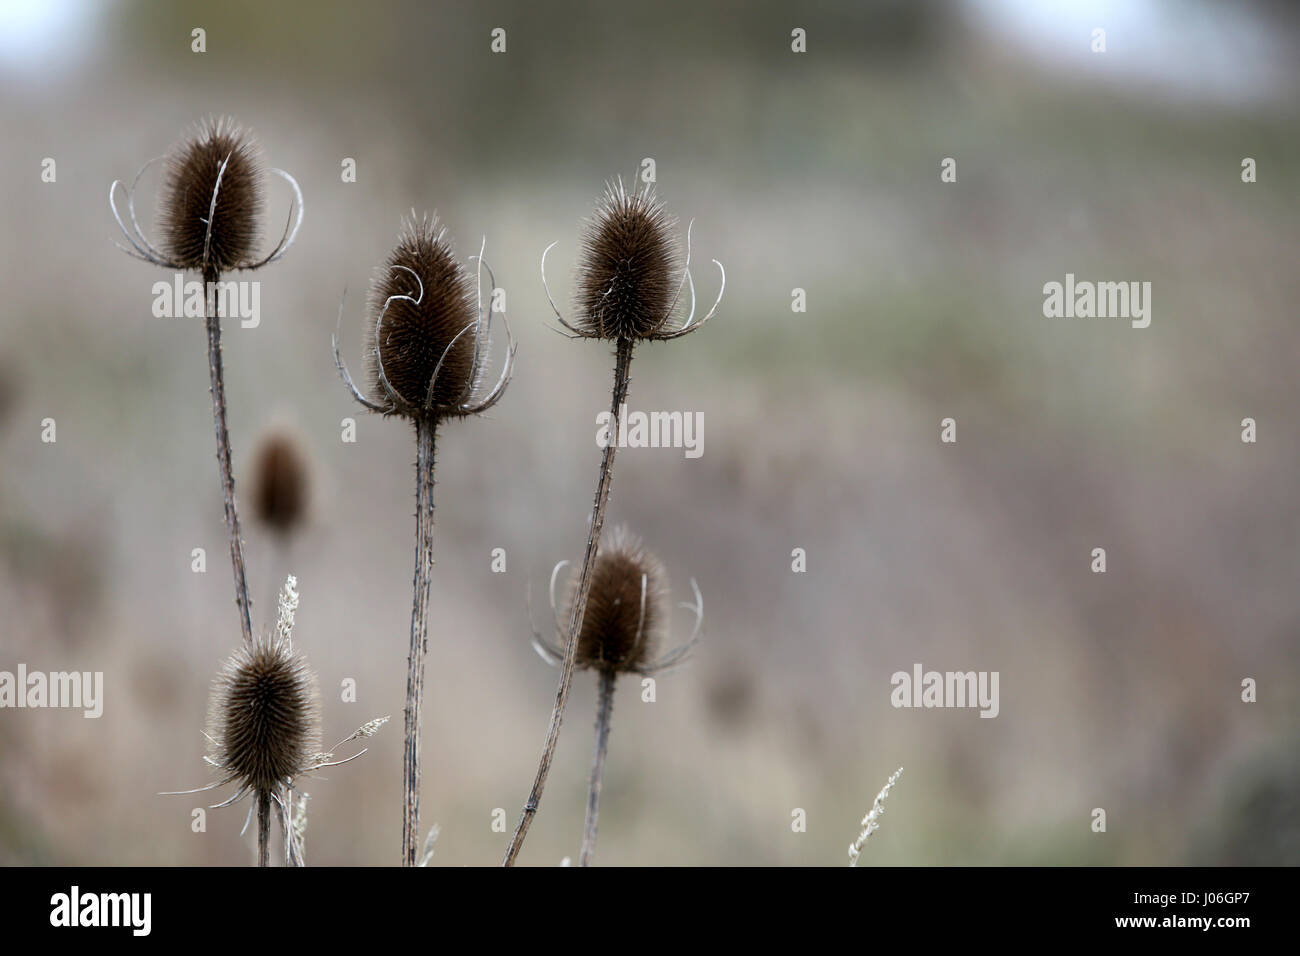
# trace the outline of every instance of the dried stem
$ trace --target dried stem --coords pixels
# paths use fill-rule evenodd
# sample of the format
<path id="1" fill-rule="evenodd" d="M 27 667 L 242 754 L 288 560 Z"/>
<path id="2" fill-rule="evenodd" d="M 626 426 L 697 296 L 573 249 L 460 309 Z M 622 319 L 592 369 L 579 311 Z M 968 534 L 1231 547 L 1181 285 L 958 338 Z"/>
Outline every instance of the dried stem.
<path id="1" fill-rule="evenodd" d="M 404 794 L 402 861 L 404 866 L 415 866 L 419 833 L 420 761 L 420 725 L 424 672 L 424 658 L 427 651 L 427 620 L 433 556 L 434 509 L 433 501 L 435 436 L 438 421 L 433 416 L 421 415 L 416 418 L 417 448 L 416 477 L 416 548 L 414 568 L 411 628 L 405 715 L 405 740 L 403 770 Z"/>
<path id="2" fill-rule="evenodd" d="M 630 364 L 634 342 L 630 339 L 619 339 L 617 347 L 611 406 L 611 431 L 602 458 L 584 559 L 574 600 L 567 634 L 560 681 L 544 746 L 533 786 L 503 860 L 504 867 L 514 865 L 533 818 L 536 814 L 553 759 L 575 668 L 577 643 L 576 636 L 581 626 L 589 594 L 597 549 L 602 529 L 612 480 L 614 459 L 620 425 L 619 412 L 627 397 Z"/>
<path id="3" fill-rule="evenodd" d="M 276 802 L 281 831 L 283 837 L 286 867 L 304 867 L 305 863 L 299 825 L 295 812 L 292 788 L 288 788 L 281 794 L 281 799 Z M 305 807 L 301 812 L 305 813 Z"/>
<path id="4" fill-rule="evenodd" d="M 607 751 L 615 683 L 617 675 L 615 671 L 608 669 L 601 671 L 599 676 L 598 703 L 596 723 L 596 742 L 592 766 L 583 839 L 579 859 L 579 866 L 589 866 L 595 847 L 603 771 Z"/>
<path id="5" fill-rule="evenodd" d="M 257 806 L 257 813 L 258 867 L 269 867 L 270 806 L 271 802 L 270 792 L 266 790 L 258 790 L 256 794 Z"/>
<path id="6" fill-rule="evenodd" d="M 224 386 L 220 321 L 216 307 L 216 285 L 220 280 L 220 273 L 212 268 L 203 272 L 206 294 L 206 325 L 211 395 L 213 408 L 215 436 L 237 603 L 239 610 L 242 635 L 246 642 L 252 642 L 251 615 L 241 534 L 236 502 Z"/>

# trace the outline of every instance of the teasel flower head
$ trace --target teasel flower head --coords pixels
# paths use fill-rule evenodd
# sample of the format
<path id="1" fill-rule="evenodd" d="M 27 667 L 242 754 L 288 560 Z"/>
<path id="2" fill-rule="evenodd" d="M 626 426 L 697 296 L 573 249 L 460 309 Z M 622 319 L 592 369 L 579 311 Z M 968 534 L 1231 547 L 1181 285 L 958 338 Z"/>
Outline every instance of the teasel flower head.
<path id="1" fill-rule="evenodd" d="M 306 454 L 296 436 L 285 428 L 273 430 L 264 435 L 254 453 L 252 481 L 252 504 L 255 517 L 275 534 L 287 536 L 302 526 L 306 519 L 310 497 L 310 468 Z"/>
<path id="2" fill-rule="evenodd" d="M 555 315 L 570 338 L 593 338 L 617 341 L 666 340 L 679 337 L 699 328 L 715 314 L 725 288 L 725 269 L 715 260 L 722 276 L 716 303 L 702 319 L 695 321 L 696 304 L 694 282 L 690 269 L 692 222 L 687 228 L 685 261 L 679 257 L 675 221 L 649 183 L 629 193 L 620 179 L 608 183 L 583 231 L 581 256 L 576 275 L 575 317 L 572 323 L 564 318 L 553 300 L 545 275 L 546 256 L 556 243 L 549 245 L 542 255 L 542 282 Z M 684 321 L 677 319 L 683 289 L 689 289 L 690 309 Z"/>
<path id="3" fill-rule="evenodd" d="M 612 673 L 652 674 L 680 662 L 697 642 L 703 614 L 702 597 L 695 580 L 690 581 L 697 602 L 680 605 L 695 612 L 695 626 L 689 641 L 665 654 L 658 654 L 668 628 L 670 606 L 668 577 L 660 560 L 623 525 L 608 534 L 597 551 L 585 613 L 577 636 L 576 667 Z M 551 600 L 558 640 L 550 643 L 534 632 L 533 646 L 548 663 L 557 664 L 563 659 L 562 637 L 571 613 L 577 586 L 576 575 L 570 582 L 563 604 L 556 606 L 556 578 L 568 561 L 557 563 L 551 575 Z"/>
<path id="4" fill-rule="evenodd" d="M 641 339 L 653 337 L 666 322 L 680 268 L 674 219 L 650 189 L 629 193 L 620 186 L 607 189 L 583 235 L 583 256 L 578 271 L 578 308 L 575 321 L 589 336 L 613 339 Z"/>
<path id="5" fill-rule="evenodd" d="M 263 202 L 263 173 L 258 147 L 245 131 L 223 119 L 201 125 L 196 133 L 175 148 L 167 158 L 163 194 L 160 206 L 162 247 L 174 261 L 188 269 L 202 270 L 206 263 L 221 272 L 231 271 L 252 260 L 258 238 Z"/>
<path id="6" fill-rule="evenodd" d="M 241 645 L 226 663 L 214 683 L 209 715 L 210 763 L 244 786 L 255 791 L 277 792 L 312 767 L 314 755 L 319 751 L 319 694 L 316 679 L 300 651 L 278 634 L 254 641 L 252 645 Z"/>
<path id="7" fill-rule="evenodd" d="M 211 808 L 215 809 L 235 804 L 250 794 L 267 796 L 277 807 L 285 837 L 285 863 L 302 866 L 304 819 L 294 820 L 294 813 L 305 813 L 304 794 L 295 782 L 303 775 L 347 762 L 364 754 L 365 749 L 338 761 L 333 752 L 320 752 L 320 699 L 317 680 L 301 651 L 294 647 L 293 632 L 299 601 L 296 578 L 289 574 L 278 599 L 275 626 L 266 636 L 240 645 L 224 665 L 214 681 L 209 702 L 207 762 L 221 778 L 204 787 L 168 795 L 203 792 L 234 783 L 235 795 Z M 369 721 L 333 747 L 374 736 L 388 720 L 386 716 Z"/>
<path id="8" fill-rule="evenodd" d="M 496 384 L 484 395 L 482 387 L 489 360 L 495 277 L 483 257 L 485 242 L 480 248 L 473 276 L 458 260 L 436 215 L 416 217 L 414 212 L 403 223 L 398 242 L 377 273 L 371 288 L 367 344 L 368 396 L 358 391 L 340 356 L 336 334 L 333 346 L 337 368 L 356 400 L 372 411 L 414 418 L 464 417 L 485 411 L 500 400 L 512 374 L 516 346 L 503 312 L 501 316 L 507 338 L 506 356 Z M 483 302 L 483 271 L 488 272 L 488 302 Z"/>
<path id="9" fill-rule="evenodd" d="M 228 117 L 203 120 L 164 156 L 151 160 L 142 167 L 128 187 L 115 180 L 110 187 L 110 208 L 129 246 L 118 246 L 134 257 L 168 269 L 218 275 L 235 270 L 253 270 L 281 258 L 294 241 L 302 222 L 302 193 L 295 179 L 281 169 L 269 170 L 288 181 L 295 194 L 280 242 L 265 257 L 257 258 L 264 204 L 266 172 L 259 147 L 251 134 Z M 157 246 L 144 234 L 136 215 L 134 199 L 141 176 L 160 160 L 165 166 L 157 211 L 161 237 Z M 125 196 L 125 217 L 118 207 L 117 190 L 122 185 Z"/>

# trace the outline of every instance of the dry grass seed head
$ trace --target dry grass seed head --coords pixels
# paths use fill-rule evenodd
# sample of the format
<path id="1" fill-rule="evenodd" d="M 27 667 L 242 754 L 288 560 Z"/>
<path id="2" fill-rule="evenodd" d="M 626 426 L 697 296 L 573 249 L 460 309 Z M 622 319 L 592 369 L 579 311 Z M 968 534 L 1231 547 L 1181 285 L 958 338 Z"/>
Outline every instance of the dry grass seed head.
<path id="1" fill-rule="evenodd" d="M 681 279 L 678 246 L 674 237 L 675 221 L 649 185 L 636 192 L 627 192 L 620 181 L 608 186 L 583 234 L 581 259 L 577 271 L 577 328 L 585 335 L 616 340 L 651 338 L 664 329 Z"/>
<path id="2" fill-rule="evenodd" d="M 223 273 L 251 263 L 258 241 L 263 203 L 264 174 L 260 151 L 250 135 L 228 118 L 206 120 L 168 155 L 159 207 L 161 244 L 173 262 L 183 269 L 202 270 L 205 266 Z"/>
<path id="3" fill-rule="evenodd" d="M 373 352 L 377 348 L 386 380 L 404 403 L 422 410 L 428 400 L 430 383 L 437 371 L 432 398 L 434 410 L 455 411 L 476 386 L 483 359 L 475 325 L 478 319 L 474 279 L 457 259 L 435 216 L 405 220 L 398 243 L 372 285 L 367 349 L 372 395 L 381 404 L 389 400 L 379 379 L 379 366 Z"/>
<path id="4" fill-rule="evenodd" d="M 620 526 L 599 548 L 592 572 L 591 587 L 576 650 L 577 666 L 596 670 L 639 671 L 652 663 L 668 620 L 669 589 L 666 571 L 660 561 L 644 547 L 640 539 Z M 570 613 L 577 582 L 571 582 L 566 617 Z"/>

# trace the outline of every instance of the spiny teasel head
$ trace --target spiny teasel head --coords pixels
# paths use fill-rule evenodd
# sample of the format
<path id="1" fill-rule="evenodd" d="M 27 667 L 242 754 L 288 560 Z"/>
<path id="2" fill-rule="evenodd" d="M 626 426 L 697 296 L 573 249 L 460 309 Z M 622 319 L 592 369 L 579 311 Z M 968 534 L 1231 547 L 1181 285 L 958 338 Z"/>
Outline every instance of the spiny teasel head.
<path id="1" fill-rule="evenodd" d="M 626 527 L 619 527 L 600 545 L 592 571 L 591 586 L 581 628 L 578 634 L 576 666 L 598 670 L 641 671 L 653 660 L 667 623 L 669 603 L 669 583 L 663 565 Z M 571 612 L 578 581 L 574 578 L 564 614 L 565 620 Z"/>
<path id="2" fill-rule="evenodd" d="M 606 184 L 606 189 L 583 231 L 581 256 L 576 272 L 576 315 L 571 323 L 560 313 L 546 279 L 546 256 L 557 243 L 551 243 L 542 254 L 541 278 L 552 309 L 567 337 L 605 339 L 622 342 L 674 339 L 693 332 L 714 316 L 725 290 L 725 269 L 714 259 L 722 277 L 717 299 L 707 314 L 696 322 L 696 294 L 690 267 L 692 222 L 687 228 L 684 260 L 680 260 L 675 235 L 676 222 L 648 184 L 630 193 L 620 179 Z M 683 290 L 688 290 L 689 314 L 679 321 L 679 304 L 684 308 Z"/>
<path id="3" fill-rule="evenodd" d="M 172 261 L 183 269 L 229 271 L 252 263 L 258 241 L 263 204 L 264 172 L 259 149 L 252 137 L 229 118 L 206 119 L 167 156 L 159 210 L 162 248 Z"/>
<path id="4" fill-rule="evenodd" d="M 358 390 L 339 353 L 337 333 L 334 339 L 334 357 L 339 374 L 357 401 L 370 410 L 387 415 L 397 414 L 424 421 L 473 415 L 492 407 L 501 397 L 512 376 L 516 348 L 505 314 L 501 314 L 507 337 L 506 353 L 499 378 L 485 396 L 478 394 L 491 343 L 495 279 L 483 256 L 486 240 L 474 260 L 478 263 L 475 278 L 458 261 L 436 217 L 411 215 L 385 265 L 379 269 L 371 291 L 366 357 L 370 380 L 369 397 Z M 489 302 L 483 303 L 482 271 L 488 272 Z"/>
<path id="5" fill-rule="evenodd" d="M 272 531 L 281 535 L 287 535 L 296 530 L 306 519 L 310 490 L 310 469 L 306 455 L 294 433 L 284 429 L 277 429 L 266 434 L 259 443 L 254 454 L 251 498 L 255 517 Z"/>
<path id="6" fill-rule="evenodd" d="M 668 579 L 662 564 L 626 527 L 620 527 L 600 546 L 592 571 L 591 587 L 577 645 L 577 665 L 584 668 L 637 671 L 653 659 L 666 623 L 669 599 Z M 567 610 L 571 612 L 572 596 Z"/>
<path id="7" fill-rule="evenodd" d="M 577 275 L 577 326 L 586 336 L 610 339 L 643 339 L 655 337 L 669 320 L 674 298 L 682 278 L 674 229 L 675 221 L 649 185 L 638 191 L 628 192 L 620 181 L 608 185 L 582 237 L 582 256 Z"/>
<path id="8" fill-rule="evenodd" d="M 274 635 L 240 647 L 224 666 L 214 683 L 209 712 L 210 762 L 242 789 L 275 793 L 294 777 L 316 767 L 319 747 L 319 699 L 316 679 L 305 660 L 279 627 Z"/>
<path id="9" fill-rule="evenodd" d="M 379 377 L 381 369 L 390 387 L 405 404 L 422 409 L 430 399 L 434 408 L 455 408 L 476 385 L 479 373 L 476 292 L 472 277 L 457 259 L 436 216 L 406 219 L 397 244 L 372 284 L 368 338 L 372 395 L 381 401 L 387 392 Z"/>
<path id="10" fill-rule="evenodd" d="M 209 755 L 204 759 L 221 775 L 217 781 L 192 790 L 168 792 L 174 795 L 205 792 L 234 783 L 236 794 L 211 808 L 231 806 L 251 794 L 255 795 L 259 821 L 259 865 L 268 865 L 266 821 L 272 804 L 276 805 L 283 833 L 286 866 L 303 866 L 306 799 L 297 778 L 313 771 L 346 763 L 366 753 L 364 748 L 346 758 L 335 759 L 335 753 L 319 751 L 320 704 L 316 679 L 302 655 L 293 647 L 293 632 L 299 601 L 296 577 L 288 575 L 278 598 L 275 625 L 267 637 L 243 644 L 225 663 L 213 685 L 208 720 Z M 333 751 L 353 741 L 373 737 L 390 718 L 386 716 L 368 721 L 333 747 Z"/>
<path id="11" fill-rule="evenodd" d="M 109 206 L 128 246 L 117 245 L 132 257 L 172 270 L 194 270 L 210 275 L 238 269 L 256 269 L 281 258 L 294 242 L 302 222 L 303 196 L 295 179 L 284 170 L 265 167 L 253 136 L 228 117 L 203 120 L 164 156 L 147 162 L 128 185 L 116 180 L 110 185 Z M 282 177 L 293 189 L 294 197 L 281 239 L 267 255 L 255 260 L 264 203 L 264 180 L 268 172 Z M 152 165 L 164 161 L 157 211 L 161 237 L 156 246 L 141 228 L 136 215 L 134 197 L 141 178 Z M 117 191 L 120 186 L 125 194 L 125 206 L 119 209 Z"/>
<path id="12" fill-rule="evenodd" d="M 669 652 L 656 656 L 667 632 L 670 606 L 668 576 L 661 562 L 624 525 L 607 534 L 598 549 L 592 569 L 588 598 L 577 640 L 574 663 L 579 667 L 601 671 L 651 674 L 672 667 L 684 658 L 698 641 L 703 618 L 703 599 L 695 579 L 690 581 L 695 603 L 680 605 L 695 613 L 694 627 L 690 638 Z M 564 659 L 567 632 L 579 583 L 579 575 L 571 576 L 563 602 L 557 601 L 556 584 L 560 572 L 570 562 L 561 560 L 551 572 L 550 597 L 557 639 L 551 642 L 534 629 L 533 648 L 548 664 L 557 665 Z"/>

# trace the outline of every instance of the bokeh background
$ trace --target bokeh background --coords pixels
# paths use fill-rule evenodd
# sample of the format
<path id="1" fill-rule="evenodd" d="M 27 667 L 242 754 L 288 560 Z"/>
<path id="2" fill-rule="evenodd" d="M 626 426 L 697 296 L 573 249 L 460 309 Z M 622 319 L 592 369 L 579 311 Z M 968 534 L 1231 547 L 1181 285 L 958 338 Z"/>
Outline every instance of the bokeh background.
<path id="1" fill-rule="evenodd" d="M 597 861 L 604 864 L 840 864 L 872 797 L 895 767 L 907 768 L 864 860 L 875 864 L 1300 862 L 1298 715 L 1297 279 L 1298 13 L 1287 3 L 573 3 L 98 3 L 54 0 L 0 3 L 0 289 L 0 669 L 104 671 L 104 717 L 54 710 L 0 711 L 0 861 L 12 864 L 247 864 L 243 807 L 209 812 L 206 834 L 189 828 L 197 798 L 156 794 L 208 783 L 203 733 L 209 681 L 238 640 L 213 451 L 203 336 L 196 322 L 151 317 L 151 284 L 166 274 L 118 253 L 106 193 L 205 114 L 231 113 L 256 131 L 272 164 L 294 172 L 306 196 L 306 222 L 292 252 L 262 273 L 262 326 L 226 331 L 227 387 L 238 477 L 243 481 L 258 437 L 275 424 L 295 428 L 314 462 L 311 524 L 284 551 L 244 512 L 256 621 L 269 627 L 275 587 L 291 569 L 301 583 L 297 638 L 321 677 L 327 744 L 376 715 L 394 715 L 365 757 L 310 782 L 309 863 L 393 865 L 400 846 L 401 723 L 413 548 L 412 437 L 404 423 L 363 414 L 337 380 L 329 350 L 342 292 L 345 357 L 360 370 L 365 289 L 407 209 L 438 210 L 465 256 L 485 237 L 520 345 L 514 384 L 490 416 L 445 426 L 439 439 L 435 605 L 425 694 L 423 821 L 442 826 L 433 865 L 496 864 L 509 836 L 491 828 L 496 807 L 512 828 L 532 778 L 558 676 L 529 650 L 528 588 L 540 627 L 551 565 L 580 554 L 596 471 L 595 414 L 607 405 L 612 359 L 606 347 L 553 335 L 536 265 L 547 243 L 556 298 L 567 307 L 579 230 L 605 180 L 655 158 L 660 192 L 683 222 L 695 217 L 695 261 L 723 260 L 729 282 L 720 315 L 697 336 L 637 351 L 632 407 L 704 412 L 704 456 L 639 449 L 620 453 L 608 521 L 629 524 L 664 561 L 681 600 L 694 576 L 705 595 L 704 639 L 687 666 L 661 678 L 653 706 L 625 685 L 616 702 Z M 592 734 L 594 678 L 579 674 L 551 782 L 520 862 L 552 866 L 578 850 Z M 891 708 L 889 675 L 914 665 L 1001 672 L 1001 714 Z M 1044 319 L 1042 286 L 1070 272 L 1082 279 L 1151 281 L 1153 322 Z M 957 444 L 940 444 L 940 419 L 957 419 Z M 270 187 L 275 233 L 289 193 Z M 1092 548 L 1107 548 L 1107 574 L 1089 572 Z M 488 51 L 492 28 L 507 29 L 507 53 Z M 699 269 L 700 294 L 711 302 L 717 275 Z M 942 158 L 957 159 L 957 183 L 940 183 Z M 1241 182 L 1242 157 L 1258 161 L 1258 183 Z M 790 52 L 792 28 L 807 30 L 808 53 Z M 1107 833 L 1090 832 L 1092 808 L 1107 809 Z M 1258 703 L 1240 701 L 1244 677 L 1258 680 Z M 1242 418 L 1258 421 L 1258 443 L 1241 442 Z M 1092 28 L 1106 29 L 1107 52 L 1090 53 Z M 57 160 L 57 183 L 40 181 L 42 158 Z M 357 418 L 357 443 L 341 442 L 343 418 Z M 207 573 L 191 573 L 193 548 L 207 549 Z M 358 182 L 340 182 L 343 158 L 356 159 Z M 195 26 L 207 30 L 207 53 L 189 50 Z M 807 550 L 807 573 L 791 573 L 794 547 Z M 807 290 L 807 313 L 791 312 L 793 288 Z M 40 442 L 45 417 L 57 420 L 57 443 Z M 791 832 L 793 809 L 807 811 L 807 833 Z M 507 573 L 490 572 L 496 547 L 507 551 Z M 357 703 L 339 699 L 344 679 L 357 681 Z M 139 200 L 151 223 L 153 182 Z"/>

